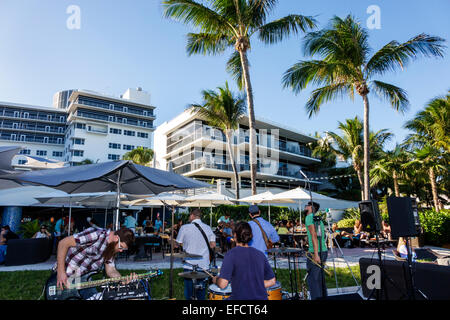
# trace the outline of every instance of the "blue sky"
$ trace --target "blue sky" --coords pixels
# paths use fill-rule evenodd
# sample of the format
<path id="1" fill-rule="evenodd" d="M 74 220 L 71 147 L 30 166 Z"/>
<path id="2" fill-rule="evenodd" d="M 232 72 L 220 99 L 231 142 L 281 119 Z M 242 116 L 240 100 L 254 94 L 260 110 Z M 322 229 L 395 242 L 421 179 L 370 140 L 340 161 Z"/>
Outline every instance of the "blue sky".
<path id="1" fill-rule="evenodd" d="M 55 91 L 74 88 L 89 89 L 118 96 L 128 88 L 140 86 L 152 94 L 152 104 L 156 106 L 157 125 L 174 117 L 190 103 L 201 102 L 200 93 L 202 89 L 213 89 L 231 80 L 225 70 L 225 63 L 231 51 L 222 56 L 186 56 L 186 33 L 193 30 L 183 24 L 163 18 L 160 0 L 0 0 L 0 101 L 5 101 L 50 106 Z M 324 105 L 318 115 L 308 119 L 304 106 L 313 87 L 297 95 L 281 87 L 281 76 L 291 65 L 304 58 L 301 48 L 301 34 L 276 45 L 266 46 L 253 40 L 249 56 L 257 116 L 295 127 L 308 134 L 327 130 L 336 131 L 338 122 L 357 115 L 362 117 L 362 101 L 358 96 L 354 102 L 347 98 Z M 280 0 L 270 20 L 292 13 L 316 16 L 320 27 L 325 27 L 332 15 L 345 16 L 350 13 L 365 25 L 369 15 L 366 11 L 369 5 L 378 5 L 381 10 L 381 29 L 369 30 L 371 46 L 376 50 L 391 40 L 405 41 L 422 32 L 450 40 L 450 0 L 419 1 L 403 0 L 317 0 L 313 1 L 293 0 Z M 433 97 L 444 94 L 450 89 L 450 53 L 448 48 L 444 59 L 421 59 L 409 65 L 405 71 L 385 75 L 380 80 L 392 83 L 407 90 L 411 104 L 408 112 L 400 114 L 390 109 L 387 103 L 371 96 L 371 130 L 386 128 L 395 133 L 395 139 L 389 146 L 402 141 L 407 132 L 402 126 Z M 71 4 L 81 8 L 81 29 L 69 30 L 65 23 L 70 15 L 65 12 Z"/>

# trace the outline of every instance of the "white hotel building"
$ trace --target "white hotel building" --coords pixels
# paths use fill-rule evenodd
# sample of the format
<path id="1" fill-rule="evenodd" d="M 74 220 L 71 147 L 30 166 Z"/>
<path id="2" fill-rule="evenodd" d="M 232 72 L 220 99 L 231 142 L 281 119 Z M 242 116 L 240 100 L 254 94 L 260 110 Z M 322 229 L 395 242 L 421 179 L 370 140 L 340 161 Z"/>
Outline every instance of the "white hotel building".
<path id="1" fill-rule="evenodd" d="M 225 180 L 228 188 L 232 187 L 234 177 L 226 143 L 226 138 L 222 131 L 210 126 L 196 113 L 192 113 L 190 108 L 186 110 L 173 119 L 158 126 L 155 132 L 155 166 L 160 169 L 173 171 L 186 176 L 207 181 L 221 179 Z M 310 179 L 318 175 L 310 171 L 310 166 L 321 161 L 312 156 L 307 144 L 316 140 L 315 139 L 296 130 L 270 121 L 257 118 L 256 125 L 258 145 L 257 170 L 257 187 L 262 188 L 290 188 L 298 186 L 305 186 L 307 180 L 302 176 L 299 170 L 303 171 Z M 237 163 L 239 181 L 241 188 L 250 188 L 249 146 L 248 117 L 243 117 L 240 122 L 239 128 L 234 132 L 232 145 Z M 316 190 L 321 183 L 317 179 L 310 182 L 312 189 Z"/>
<path id="2" fill-rule="evenodd" d="M 154 112 L 155 107 L 150 104 L 150 94 L 140 89 L 129 89 L 119 98 L 84 90 L 69 90 L 56 93 L 53 100 L 53 108 L 34 106 L 5 102 L 0 102 L 0 145 L 7 145 L 22 146 L 21 156 L 14 157 L 13 166 L 27 168 L 28 156 L 56 160 L 74 165 L 86 159 L 91 159 L 94 163 L 121 159 L 124 154 L 138 147 L 152 148 L 152 134 L 155 129 L 153 123 L 156 118 Z"/>

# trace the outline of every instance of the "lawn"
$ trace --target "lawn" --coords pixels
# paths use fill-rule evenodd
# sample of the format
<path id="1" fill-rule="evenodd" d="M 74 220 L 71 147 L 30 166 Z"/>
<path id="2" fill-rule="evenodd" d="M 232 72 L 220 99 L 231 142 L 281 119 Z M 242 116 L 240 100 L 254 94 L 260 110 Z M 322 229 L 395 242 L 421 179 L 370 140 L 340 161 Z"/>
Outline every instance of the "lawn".
<path id="1" fill-rule="evenodd" d="M 14 272 L 0 272 L 0 300 L 31 300 L 44 299 L 41 295 L 43 291 L 43 287 L 51 271 L 16 271 Z M 154 279 L 151 288 L 151 293 L 152 299 L 168 299 L 169 291 L 169 269 L 163 269 L 163 275 Z M 348 268 L 336 268 L 339 287 L 354 286 L 356 285 Z M 183 269 L 174 269 L 174 276 L 173 289 L 174 297 L 178 300 L 184 300 L 184 293 L 183 279 L 176 275 Z M 277 280 L 281 282 L 283 290 L 290 291 L 289 270 L 281 269 L 277 269 Z M 334 288 L 336 287 L 333 269 L 330 269 L 332 276 L 326 279 L 328 288 Z M 354 266 L 352 270 L 359 283 L 360 281 L 359 266 Z M 120 270 L 123 276 L 131 272 L 143 273 L 147 270 Z M 301 269 L 301 280 L 305 275 L 305 270 Z"/>

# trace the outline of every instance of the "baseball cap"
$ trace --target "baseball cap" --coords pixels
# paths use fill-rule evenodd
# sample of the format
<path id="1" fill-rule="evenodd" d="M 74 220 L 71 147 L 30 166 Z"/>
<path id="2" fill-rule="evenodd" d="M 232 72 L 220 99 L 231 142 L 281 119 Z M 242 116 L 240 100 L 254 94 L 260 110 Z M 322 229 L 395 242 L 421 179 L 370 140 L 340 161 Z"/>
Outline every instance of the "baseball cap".
<path id="1" fill-rule="evenodd" d="M 259 207 L 256 205 L 251 205 L 249 208 L 249 213 L 254 214 L 259 212 Z"/>

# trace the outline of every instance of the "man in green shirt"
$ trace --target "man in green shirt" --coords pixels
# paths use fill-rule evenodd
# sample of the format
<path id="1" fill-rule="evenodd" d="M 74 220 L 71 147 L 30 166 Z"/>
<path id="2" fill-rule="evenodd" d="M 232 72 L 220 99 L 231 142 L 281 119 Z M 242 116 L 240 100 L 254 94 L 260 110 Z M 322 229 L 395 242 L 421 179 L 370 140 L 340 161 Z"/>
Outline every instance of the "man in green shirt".
<path id="1" fill-rule="evenodd" d="M 327 258 L 326 234 L 323 221 L 315 221 L 314 214 L 319 210 L 320 206 L 318 203 L 313 202 L 309 202 L 305 208 L 307 216 L 306 215 L 305 223 L 307 230 L 309 245 L 309 250 L 310 256 L 313 261 L 307 258 L 307 266 L 308 276 L 307 281 L 310 293 L 311 300 L 327 297 L 327 291 L 323 269 Z"/>

